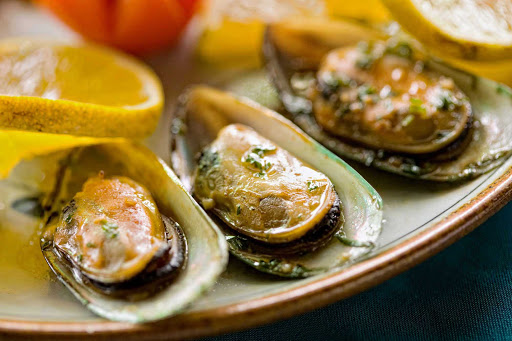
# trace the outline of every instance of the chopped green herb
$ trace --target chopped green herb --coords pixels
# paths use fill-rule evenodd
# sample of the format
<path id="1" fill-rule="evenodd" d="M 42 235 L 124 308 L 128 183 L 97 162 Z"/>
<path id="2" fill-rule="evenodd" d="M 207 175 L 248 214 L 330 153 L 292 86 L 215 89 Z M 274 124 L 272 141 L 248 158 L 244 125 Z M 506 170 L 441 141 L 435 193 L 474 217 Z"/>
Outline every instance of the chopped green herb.
<path id="1" fill-rule="evenodd" d="M 83 255 L 81 254 L 79 254 L 77 258 L 78 262 L 82 262 L 83 258 Z"/>
<path id="2" fill-rule="evenodd" d="M 409 111 L 412 113 L 426 114 L 426 109 L 422 100 L 418 98 L 410 98 L 410 102 Z"/>
<path id="3" fill-rule="evenodd" d="M 260 171 L 254 175 L 259 177 L 264 176 L 266 171 L 268 171 L 272 165 L 270 162 L 263 160 L 263 154 L 273 150 L 271 149 L 262 149 L 258 147 L 252 150 L 247 156 L 242 157 L 242 162 L 248 163 Z"/>
<path id="4" fill-rule="evenodd" d="M 201 154 L 199 159 L 198 168 L 200 173 L 204 175 L 209 173 L 212 168 L 220 164 L 219 156 L 218 152 L 215 152 L 209 149 L 205 149 Z"/>
<path id="5" fill-rule="evenodd" d="M 89 242 L 87 244 L 86 242 L 86 247 L 91 248 L 95 248 L 96 246 L 96 244 Z"/>
<path id="6" fill-rule="evenodd" d="M 504 85 L 501 84 L 497 86 L 497 93 L 502 94 L 509 95 L 507 96 L 512 97 L 512 90 L 508 87 Z"/>
<path id="7" fill-rule="evenodd" d="M 366 96 L 372 95 L 377 93 L 376 89 L 374 87 L 364 84 L 366 85 L 361 85 L 358 89 L 358 99 L 361 100 Z"/>
<path id="8" fill-rule="evenodd" d="M 451 91 L 445 90 L 443 90 L 436 99 L 436 101 L 435 105 L 438 109 L 443 110 L 454 110 L 457 105 L 458 107 L 459 103 L 457 100 L 453 95 Z"/>
<path id="9" fill-rule="evenodd" d="M 331 73 L 326 73 L 321 79 L 322 85 L 326 88 L 325 90 L 331 93 L 336 91 L 342 85 L 340 79 L 336 77 Z"/>
<path id="10" fill-rule="evenodd" d="M 319 186 L 313 182 L 311 181 L 307 181 L 308 190 L 310 191 L 310 192 L 315 190 L 319 188 Z"/>
<path id="11" fill-rule="evenodd" d="M 376 245 L 374 243 L 370 242 L 366 242 L 360 241 L 343 236 L 339 234 L 334 235 L 336 236 L 336 237 L 339 241 L 348 246 L 355 247 L 363 247 L 372 248 Z"/>
<path id="12" fill-rule="evenodd" d="M 106 220 L 107 219 L 102 219 L 100 222 L 101 226 L 103 230 L 106 234 L 108 238 L 112 239 L 117 237 L 118 236 L 118 232 L 117 231 L 118 227 L 115 223 L 111 223 Z"/>
<path id="13" fill-rule="evenodd" d="M 403 42 L 398 42 L 395 44 L 391 45 L 386 48 L 386 52 L 400 56 L 406 58 L 411 58 L 413 54 L 413 51 L 411 47 L 408 43 L 401 41 Z"/>
<path id="14" fill-rule="evenodd" d="M 276 150 L 276 148 L 272 146 L 256 146 L 252 148 L 252 153 L 254 153 L 261 157 L 263 157 L 263 155 Z"/>
<path id="15" fill-rule="evenodd" d="M 367 70 L 371 68 L 375 61 L 375 58 L 372 56 L 368 54 L 364 54 L 356 60 L 355 64 L 358 68 L 362 69 Z"/>
<path id="16" fill-rule="evenodd" d="M 275 259 L 267 261 L 258 261 L 257 268 L 266 272 L 271 273 L 285 273 L 288 277 L 294 278 L 303 277 L 305 273 L 311 272 L 312 270 L 300 264 L 288 262 L 283 260 Z"/>
<path id="17" fill-rule="evenodd" d="M 412 123 L 414 119 L 414 115 L 408 114 L 410 115 L 408 115 L 401 121 L 401 125 L 404 127 L 405 127 Z"/>
<path id="18" fill-rule="evenodd" d="M 72 220 L 72 216 L 73 218 L 72 214 L 68 214 L 65 219 L 65 222 L 68 224 L 70 224 Z"/>
<path id="19" fill-rule="evenodd" d="M 241 206 L 239 205 L 237 205 L 237 210 L 236 211 L 237 215 L 240 215 L 241 211 Z"/>
<path id="20" fill-rule="evenodd" d="M 387 112 L 390 113 L 394 110 L 394 106 L 392 100 L 388 98 L 388 99 L 385 100 L 384 104 Z"/>

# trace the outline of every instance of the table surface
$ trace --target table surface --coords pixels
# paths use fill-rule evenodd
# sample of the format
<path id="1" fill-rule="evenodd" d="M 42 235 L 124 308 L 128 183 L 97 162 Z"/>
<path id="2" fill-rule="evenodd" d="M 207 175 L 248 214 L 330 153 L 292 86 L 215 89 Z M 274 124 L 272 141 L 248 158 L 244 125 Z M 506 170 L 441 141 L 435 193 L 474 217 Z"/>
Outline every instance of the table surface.
<path id="1" fill-rule="evenodd" d="M 474 231 L 445 250 L 412 269 L 372 289 L 350 298 L 300 316 L 254 329 L 207 339 L 213 341 L 252 340 L 338 340 L 342 339 L 359 340 L 388 339 L 438 340 L 477 339 L 512 340 L 512 202 Z"/>

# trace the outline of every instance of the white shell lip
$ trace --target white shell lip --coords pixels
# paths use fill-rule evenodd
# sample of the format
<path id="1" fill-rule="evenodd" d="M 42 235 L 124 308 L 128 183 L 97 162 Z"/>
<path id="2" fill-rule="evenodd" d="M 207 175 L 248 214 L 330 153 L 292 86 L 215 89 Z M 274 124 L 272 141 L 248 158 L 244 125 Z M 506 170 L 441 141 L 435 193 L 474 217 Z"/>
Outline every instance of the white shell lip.
<path id="1" fill-rule="evenodd" d="M 323 248 L 299 258 L 302 264 L 311 270 L 307 276 L 338 269 L 347 266 L 370 252 L 377 242 L 381 230 L 382 216 L 382 200 L 378 193 L 354 170 L 347 164 L 307 135 L 290 121 L 277 113 L 258 104 L 247 98 L 237 97 L 225 92 L 205 86 L 196 86 L 189 89 L 182 97 L 173 123 L 171 145 L 172 160 L 171 165 L 181 179 L 188 190 L 192 190 L 192 176 L 195 166 L 194 159 L 204 146 L 214 139 L 220 129 L 228 124 L 237 123 L 247 125 L 261 135 L 326 175 L 334 185 L 341 201 L 342 211 L 345 220 L 343 229 L 345 237 L 365 244 L 365 246 L 353 247 L 345 245 L 334 238 Z M 257 268 L 257 262 L 250 262 L 247 258 L 241 260 Z M 194 114 L 194 119 L 187 122 L 188 113 Z M 201 133 L 191 131 L 195 128 L 201 128 Z M 236 257 L 240 257 L 231 247 L 231 251 Z"/>
<path id="2" fill-rule="evenodd" d="M 70 269 L 57 261 L 50 266 L 58 278 L 80 302 L 97 315 L 115 321 L 133 323 L 142 323 L 160 320 L 177 314 L 183 311 L 197 298 L 211 287 L 227 266 L 228 256 L 227 244 L 223 235 L 217 227 L 192 198 L 170 168 L 147 148 L 136 143 L 127 142 L 96 145 L 80 149 L 85 150 L 95 149 L 118 162 L 123 169 L 123 174 L 143 183 L 150 191 L 163 215 L 171 215 L 180 225 L 186 236 L 188 247 L 188 259 L 186 265 L 171 283 L 155 295 L 133 302 L 118 298 L 112 298 L 97 292 L 77 281 L 72 274 Z"/>

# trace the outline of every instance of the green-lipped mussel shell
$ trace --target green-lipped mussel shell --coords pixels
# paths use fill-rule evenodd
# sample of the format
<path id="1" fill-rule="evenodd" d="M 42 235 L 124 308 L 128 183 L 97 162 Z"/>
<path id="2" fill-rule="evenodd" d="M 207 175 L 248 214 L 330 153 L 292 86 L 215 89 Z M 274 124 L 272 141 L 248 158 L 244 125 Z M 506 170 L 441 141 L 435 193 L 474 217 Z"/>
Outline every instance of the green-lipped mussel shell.
<path id="1" fill-rule="evenodd" d="M 446 129 L 430 129 L 431 134 L 425 134 L 434 144 L 419 144 L 421 148 L 397 147 L 400 144 L 390 145 L 386 139 L 357 136 L 359 127 L 350 126 L 328 129 L 323 128 L 314 113 L 314 104 L 308 96 L 297 90 L 297 86 L 292 86 L 293 79 L 299 79 L 306 73 L 312 74 L 316 81 L 316 74 L 319 69 L 326 69 L 327 50 L 334 54 L 357 49 L 353 46 L 359 41 L 369 42 L 385 38 L 385 33 L 353 23 L 311 19 L 304 20 L 301 24 L 285 22 L 269 26 L 266 32 L 263 50 L 267 61 L 267 70 L 291 119 L 311 136 L 337 154 L 387 171 L 414 178 L 437 181 L 456 181 L 473 178 L 498 166 L 510 155 L 512 148 L 512 140 L 507 132 L 512 129 L 512 119 L 508 113 L 512 97 L 508 88 L 491 81 L 467 74 L 425 57 L 417 51 L 424 68 L 439 78 L 445 75 L 449 82 L 453 79 L 453 92 L 459 104 L 453 117 L 446 121 L 445 127 L 453 126 L 452 130 Z M 314 57 L 303 57 L 307 50 L 294 47 L 297 42 L 304 44 L 309 41 L 314 41 L 318 45 L 324 45 L 322 58 L 319 53 L 314 53 Z M 392 38 L 392 45 L 405 48 L 412 51 L 406 38 Z M 405 125 L 414 121 L 415 116 L 398 116 L 401 124 Z M 414 133 L 422 133 L 425 128 L 421 123 L 410 127 L 420 127 Z M 422 101 L 418 109 L 424 109 Z M 357 144 L 353 141 L 362 138 Z M 331 40 L 327 37 L 339 37 Z M 410 107 L 416 104 L 411 102 Z"/>
<path id="2" fill-rule="evenodd" d="M 330 238 L 324 246 L 305 254 L 300 255 L 300 248 L 312 242 L 311 239 L 330 237 L 324 230 L 311 229 L 311 234 L 287 243 L 285 255 L 273 244 L 259 241 L 230 227 L 215 215 L 211 215 L 225 233 L 232 254 L 246 263 L 261 271 L 287 277 L 304 277 L 340 268 L 367 254 L 373 247 L 381 230 L 382 210 L 380 197 L 370 185 L 345 163 L 310 138 L 289 121 L 278 114 L 245 98 L 238 98 L 224 92 L 203 86 L 198 86 L 189 90 L 181 97 L 172 126 L 171 135 L 172 166 L 189 191 L 193 191 L 197 163 L 202 151 L 216 139 L 223 128 L 235 123 L 245 125 L 274 145 L 299 158 L 303 162 L 329 179 L 339 197 L 342 221 L 330 219 L 337 215 L 333 212 L 324 215 L 324 220 L 315 226 L 341 226 L 336 233 L 336 238 Z"/>
<path id="3" fill-rule="evenodd" d="M 148 149 L 135 143 L 122 142 L 97 145 L 72 150 L 67 158 L 63 160 L 61 170 L 56 176 L 54 189 L 45 200 L 46 214 L 41 247 L 46 260 L 58 278 L 85 306 L 98 315 L 113 320 L 129 322 L 146 322 L 165 318 L 180 312 L 214 283 L 227 264 L 227 246 L 221 233 L 190 196 L 170 169 Z M 123 248 L 131 244 L 126 241 L 114 241 L 129 236 L 134 239 L 133 229 L 138 227 L 128 220 L 132 218 L 155 220 L 149 225 L 156 230 L 150 233 L 156 239 L 152 241 L 137 240 L 139 247 L 146 245 L 148 250 L 133 258 L 138 263 L 109 274 L 108 267 L 96 269 L 89 263 L 95 258 L 88 259 L 84 252 L 92 252 L 104 243 L 112 244 L 103 252 L 121 252 Z M 91 199 L 91 191 L 104 190 L 114 183 L 92 183 L 101 171 L 108 180 L 116 179 L 130 186 L 124 187 L 124 192 L 114 195 L 123 200 L 122 204 L 149 210 L 137 217 L 129 213 L 119 216 L 109 203 L 108 194 L 98 193 L 95 203 L 100 204 L 99 211 L 87 206 L 83 201 Z M 79 223 L 87 226 L 86 217 L 99 219 L 91 234 L 83 233 L 77 236 L 58 241 L 53 239 L 56 224 Z M 185 237 L 188 245 L 188 258 L 186 262 L 172 256 L 185 255 Z M 83 243 L 79 248 L 64 247 L 71 242 Z M 124 257 L 106 255 L 112 261 Z M 134 188 L 134 198 L 127 194 L 131 191 L 129 187 Z M 73 234 L 73 229 L 61 231 Z M 80 250 L 81 254 L 74 254 L 72 250 Z M 101 217 L 101 211 L 106 213 L 107 218 Z M 94 185 L 93 189 L 83 188 L 87 186 Z M 177 254 L 168 253 L 174 248 Z M 132 256 L 138 254 L 132 250 Z"/>

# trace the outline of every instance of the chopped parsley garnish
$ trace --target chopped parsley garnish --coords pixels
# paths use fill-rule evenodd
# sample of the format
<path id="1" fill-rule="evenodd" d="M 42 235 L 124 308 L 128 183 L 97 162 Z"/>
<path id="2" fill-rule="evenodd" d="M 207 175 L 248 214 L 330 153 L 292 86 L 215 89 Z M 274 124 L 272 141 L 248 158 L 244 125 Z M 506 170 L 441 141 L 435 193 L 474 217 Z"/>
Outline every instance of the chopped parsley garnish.
<path id="1" fill-rule="evenodd" d="M 336 234 L 335 237 L 342 243 L 348 246 L 355 247 L 361 247 L 372 248 L 376 245 L 372 242 L 368 242 L 360 241 L 343 236 L 339 234 Z"/>
<path id="2" fill-rule="evenodd" d="M 276 148 L 272 146 L 256 146 L 252 148 L 252 153 L 254 153 L 261 157 L 265 154 L 276 150 Z"/>
<path id="3" fill-rule="evenodd" d="M 499 84 L 496 90 L 498 94 L 504 94 L 509 96 L 512 97 L 512 90 L 506 86 Z"/>
<path id="4" fill-rule="evenodd" d="M 443 90 L 436 99 L 436 103 L 435 104 L 436 108 L 440 109 L 441 110 L 454 110 L 459 104 L 458 100 L 454 97 L 450 91 L 446 90 Z"/>
<path id="5" fill-rule="evenodd" d="M 366 96 L 372 95 L 377 93 L 376 89 L 374 87 L 365 84 L 365 85 L 360 86 L 358 89 L 358 99 L 361 100 Z"/>
<path id="6" fill-rule="evenodd" d="M 87 244 L 86 242 L 86 247 L 91 248 L 95 248 L 96 246 L 96 244 L 89 242 Z"/>
<path id="7" fill-rule="evenodd" d="M 103 230 L 106 234 L 108 238 L 112 239 L 117 237 L 118 235 L 118 230 L 117 232 L 118 227 L 115 223 L 111 223 L 106 220 L 107 219 L 102 219 L 100 222 L 101 226 Z"/>
<path id="8" fill-rule="evenodd" d="M 72 214 L 68 214 L 65 219 L 65 222 L 68 224 L 70 224 L 72 220 L 72 216 L 73 218 Z"/>
<path id="9" fill-rule="evenodd" d="M 307 181 L 307 186 L 309 191 L 311 192 L 319 188 L 319 186 L 313 182 L 311 181 Z"/>
<path id="10" fill-rule="evenodd" d="M 82 262 L 83 258 L 83 255 L 81 254 L 80 253 L 77 257 L 78 262 Z"/>
<path id="11" fill-rule="evenodd" d="M 240 215 L 241 211 L 241 207 L 242 206 L 238 205 L 237 206 L 236 214 L 239 215 Z"/>
<path id="12" fill-rule="evenodd" d="M 372 56 L 368 54 L 365 54 L 358 58 L 355 63 L 356 66 L 361 69 L 367 70 L 371 68 L 375 61 L 375 58 Z"/>
<path id="13" fill-rule="evenodd" d="M 218 152 L 213 151 L 209 149 L 207 149 L 202 152 L 200 157 L 199 160 L 198 168 L 200 173 L 204 175 L 209 173 L 213 167 L 218 166 L 220 162 Z"/>
<path id="14" fill-rule="evenodd" d="M 413 51 L 411 47 L 408 43 L 404 42 L 398 42 L 398 43 L 391 45 L 386 48 L 386 52 L 400 56 L 408 59 L 412 57 L 413 53 Z"/>
<path id="15" fill-rule="evenodd" d="M 394 110 L 394 106 L 392 100 L 388 98 L 388 99 L 385 100 L 384 104 L 387 112 L 390 113 Z"/>
<path id="16" fill-rule="evenodd" d="M 265 154 L 267 154 L 276 150 L 276 148 L 272 146 L 268 147 L 262 146 L 254 146 L 250 153 L 242 158 L 242 162 L 248 163 L 260 171 L 255 175 L 260 177 L 265 175 L 265 172 L 269 170 L 272 165 L 271 163 L 263 159 Z"/>
<path id="17" fill-rule="evenodd" d="M 320 85 L 321 85 L 323 93 L 326 95 L 329 95 L 335 92 L 339 89 L 342 84 L 342 80 L 340 78 L 336 77 L 331 73 L 326 73 L 321 79 Z"/>
<path id="18" fill-rule="evenodd" d="M 411 113 L 426 114 L 426 109 L 422 100 L 418 98 L 410 98 L 410 103 L 409 110 Z"/>
<path id="19" fill-rule="evenodd" d="M 412 114 L 408 115 L 401 121 L 401 125 L 405 127 L 412 123 L 414 119 L 414 115 L 410 115 Z"/>

